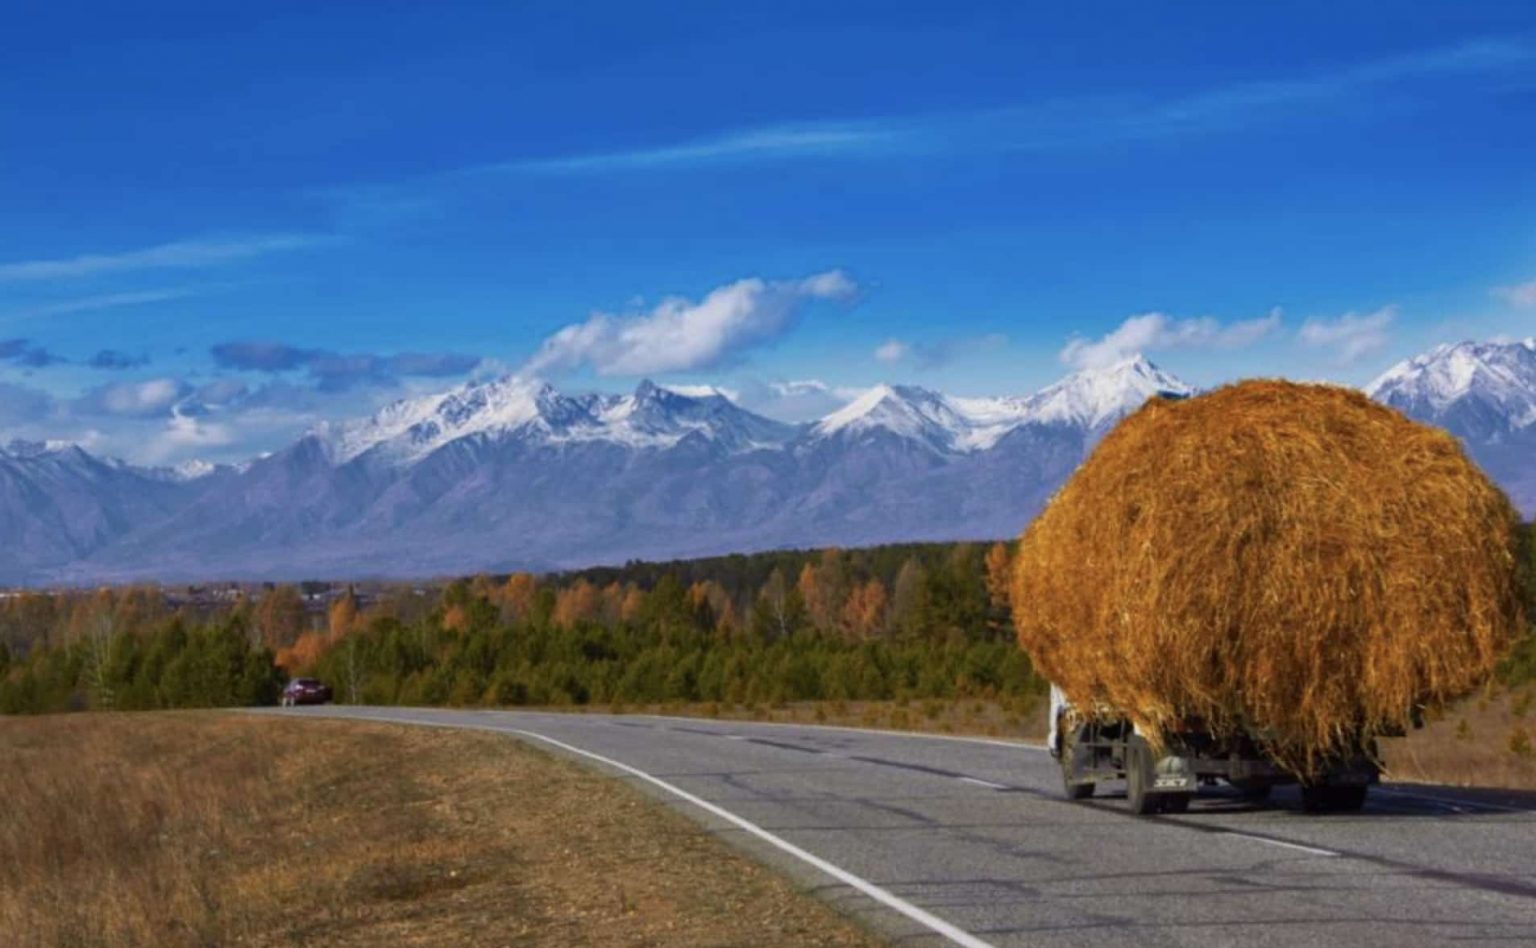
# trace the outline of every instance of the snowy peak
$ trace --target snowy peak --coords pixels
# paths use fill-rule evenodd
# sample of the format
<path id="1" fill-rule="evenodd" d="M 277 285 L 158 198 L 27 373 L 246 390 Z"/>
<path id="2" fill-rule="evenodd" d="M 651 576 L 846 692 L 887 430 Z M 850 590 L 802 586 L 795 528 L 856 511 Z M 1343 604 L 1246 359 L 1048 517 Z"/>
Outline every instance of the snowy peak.
<path id="1" fill-rule="evenodd" d="M 1069 376 L 1025 399 L 1024 406 L 1032 421 L 1047 424 L 1066 424 L 1098 429 L 1137 409 L 1151 397 L 1189 397 L 1195 390 L 1176 377 L 1164 371 L 1140 354 L 1103 368 L 1084 369 Z"/>
<path id="2" fill-rule="evenodd" d="M 1536 424 L 1536 337 L 1514 342 L 1464 342 L 1453 345 L 1441 345 L 1417 357 L 1396 364 L 1367 386 L 1367 395 L 1414 416 L 1442 424 L 1463 437 L 1494 437 L 1501 431 L 1519 430 Z"/>
<path id="3" fill-rule="evenodd" d="M 1106 368 L 1080 371 L 1032 395 L 991 398 L 954 397 L 912 386 L 878 385 L 814 425 L 813 437 L 851 436 L 878 429 L 919 441 L 941 451 L 962 452 L 986 450 L 1011 431 L 1025 425 L 1069 426 L 1091 432 L 1103 429 L 1153 397 L 1184 397 L 1194 393 L 1192 388 L 1139 355 Z"/>
<path id="4" fill-rule="evenodd" d="M 643 380 L 632 394 L 624 396 L 597 396 L 593 402 L 593 416 L 598 424 L 590 436 L 640 447 L 669 447 L 690 436 L 718 444 L 732 451 L 748 450 L 782 444 L 793 435 L 795 428 L 742 409 L 717 389 L 687 394 Z"/>
<path id="5" fill-rule="evenodd" d="M 541 381 L 509 376 L 491 381 L 467 383 L 441 394 L 395 402 L 367 419 L 319 429 L 315 432 L 338 464 L 368 454 L 392 465 L 410 464 L 457 439 L 478 435 L 495 438 L 515 437 L 541 443 L 608 441 L 632 447 L 670 447 L 692 434 L 735 450 L 780 443 L 792 436 L 794 428 L 744 411 L 719 392 L 696 396 L 669 390 L 646 379 L 629 395 L 593 394 L 567 396 Z"/>
<path id="6" fill-rule="evenodd" d="M 946 450 L 954 447 L 970 426 L 968 421 L 944 395 L 914 386 L 895 386 L 882 384 L 869 389 L 844 407 L 823 418 L 813 429 L 813 436 L 818 438 L 858 436 L 870 431 L 883 430 Z"/>
<path id="7" fill-rule="evenodd" d="M 540 418 L 547 412 L 558 417 L 563 409 L 557 394 L 546 384 L 511 376 L 487 382 L 469 382 L 439 394 L 393 402 L 368 418 L 319 428 L 314 433 L 329 449 L 336 463 L 344 463 L 371 451 L 393 462 L 411 462 L 458 438 L 477 433 L 515 430 Z"/>

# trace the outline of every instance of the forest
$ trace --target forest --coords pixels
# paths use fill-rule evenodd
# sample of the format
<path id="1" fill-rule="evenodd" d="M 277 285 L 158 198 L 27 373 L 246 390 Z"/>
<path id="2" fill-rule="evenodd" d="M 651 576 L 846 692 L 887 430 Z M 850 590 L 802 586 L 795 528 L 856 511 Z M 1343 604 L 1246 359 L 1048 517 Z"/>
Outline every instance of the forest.
<path id="1" fill-rule="evenodd" d="M 144 587 L 9 595 L 0 601 L 0 713 L 31 713 L 78 709 L 147 709 L 272 703 L 286 677 L 311 674 L 333 684 L 338 700 L 363 703 L 489 706 L 714 702 L 747 706 L 797 701 L 1026 697 L 1045 688 L 1014 643 L 1005 603 L 1008 545 L 957 543 L 900 545 L 857 550 L 786 551 L 662 564 L 640 563 L 554 575 L 478 576 L 435 585 L 330 586 L 315 584 L 262 586 L 213 606 L 180 604 L 163 589 Z"/>
<path id="2" fill-rule="evenodd" d="M 992 698 L 1023 702 L 1046 688 L 1015 643 L 1006 603 L 1009 543 L 898 544 L 855 550 L 783 551 L 664 563 L 636 563 L 549 575 L 485 575 L 434 584 L 262 585 L 227 591 L 211 603 L 154 586 L 8 594 L 0 599 L 0 714 L 272 704 L 287 678 L 308 674 L 332 684 L 338 700 L 351 703 L 477 706 L 607 706 L 699 702 L 750 707 L 800 701 Z M 1518 644 L 1502 670 L 1507 683 L 1536 681 L 1535 632 Z M 1536 550 L 1524 528 L 1527 600 L 1536 603 Z"/>

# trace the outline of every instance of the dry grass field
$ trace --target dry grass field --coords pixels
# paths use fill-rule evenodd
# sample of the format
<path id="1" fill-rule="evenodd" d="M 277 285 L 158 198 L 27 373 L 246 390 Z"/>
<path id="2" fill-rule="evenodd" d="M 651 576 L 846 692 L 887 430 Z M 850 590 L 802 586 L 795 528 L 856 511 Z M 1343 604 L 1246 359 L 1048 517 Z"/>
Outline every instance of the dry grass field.
<path id="1" fill-rule="evenodd" d="M 1391 779 L 1461 786 L 1536 790 L 1536 686 L 1525 685 L 1513 690 L 1498 690 L 1463 701 L 1432 722 L 1404 738 L 1383 741 L 1383 754 Z"/>
<path id="2" fill-rule="evenodd" d="M 332 721 L 288 721 L 193 712 L 133 715 L 88 714 L 0 721 L 0 931 L 7 946 L 134 945 L 576 945 L 875 944 L 874 938 L 773 873 L 742 857 L 688 820 L 613 779 L 496 735 Z"/>

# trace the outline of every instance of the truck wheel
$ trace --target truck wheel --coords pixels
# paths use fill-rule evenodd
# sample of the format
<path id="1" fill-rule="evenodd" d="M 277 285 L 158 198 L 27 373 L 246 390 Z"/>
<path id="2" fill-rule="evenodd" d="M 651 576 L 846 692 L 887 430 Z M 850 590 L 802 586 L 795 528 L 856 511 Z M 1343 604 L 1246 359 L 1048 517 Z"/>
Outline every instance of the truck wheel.
<path id="1" fill-rule="evenodd" d="M 1364 785 L 1357 786 L 1342 786 L 1332 788 L 1332 809 L 1336 812 L 1358 812 L 1363 808 L 1368 792 L 1368 787 Z"/>
<path id="2" fill-rule="evenodd" d="M 1255 804 L 1262 804 L 1270 799 L 1273 788 L 1273 784 L 1261 781 L 1237 781 L 1230 784 L 1237 790 L 1240 797 L 1244 802 Z"/>
<path id="3" fill-rule="evenodd" d="M 1095 794 L 1096 785 L 1092 782 L 1073 782 L 1070 764 L 1063 762 L 1063 783 L 1066 797 L 1071 800 L 1083 800 L 1091 798 Z"/>
<path id="4" fill-rule="evenodd" d="M 1303 809 L 1310 813 L 1349 812 L 1357 812 L 1364 806 L 1369 787 L 1363 786 L 1323 786 L 1302 787 Z"/>
<path id="5" fill-rule="evenodd" d="M 1095 782 L 1075 782 L 1076 734 L 1074 729 L 1070 738 L 1064 731 L 1059 741 L 1058 761 L 1062 770 L 1063 786 L 1066 797 L 1071 800 L 1083 800 L 1091 798 L 1095 791 Z"/>
<path id="6" fill-rule="evenodd" d="M 1131 812 L 1137 815 L 1153 815 L 1161 809 L 1163 796 L 1149 792 L 1154 782 L 1153 763 L 1150 751 L 1143 739 L 1133 735 L 1126 745 L 1125 760 L 1127 787 L 1127 798 Z"/>

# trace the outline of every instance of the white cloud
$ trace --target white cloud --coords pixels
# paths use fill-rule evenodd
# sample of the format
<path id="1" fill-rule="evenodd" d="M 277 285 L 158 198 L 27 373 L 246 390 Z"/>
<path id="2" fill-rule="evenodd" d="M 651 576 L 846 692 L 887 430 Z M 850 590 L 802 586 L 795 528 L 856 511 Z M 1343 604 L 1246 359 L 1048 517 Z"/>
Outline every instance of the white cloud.
<path id="1" fill-rule="evenodd" d="M 845 401 L 850 401 L 867 391 L 862 387 L 834 386 L 820 380 L 812 379 L 798 380 L 776 381 L 768 383 L 768 389 L 782 397 L 794 397 L 812 395 L 822 395 Z"/>
<path id="2" fill-rule="evenodd" d="M 1524 283 L 1496 288 L 1492 291 L 1494 296 L 1516 307 L 1536 307 L 1536 279 Z"/>
<path id="3" fill-rule="evenodd" d="M 88 277 L 102 274 L 156 269 L 204 267 L 282 250 L 295 249 L 318 243 L 318 238 L 300 235 L 274 235 L 246 239 L 224 240 L 182 240 L 130 251 L 107 254 L 86 254 L 65 258 L 32 260 L 0 264 L 0 282 L 37 281 Z"/>
<path id="4" fill-rule="evenodd" d="M 1309 318 L 1299 332 L 1299 341 L 1312 348 L 1334 348 L 1336 359 L 1341 365 L 1353 363 L 1364 357 L 1378 353 L 1387 347 L 1390 340 L 1387 331 L 1399 313 L 1396 305 L 1388 305 L 1370 313 L 1362 314 L 1351 312 L 1332 320 Z"/>
<path id="5" fill-rule="evenodd" d="M 856 285 L 845 273 L 835 270 L 792 281 L 767 281 L 757 278 L 744 279 L 716 288 L 696 303 L 683 298 L 667 298 L 648 313 L 619 316 L 597 313 L 582 323 L 570 324 L 548 337 L 523 369 L 535 375 L 590 366 L 600 375 L 628 376 L 708 368 L 744 349 L 778 337 L 791 326 L 802 305 L 811 300 L 849 300 L 857 291 Z"/>
<path id="6" fill-rule="evenodd" d="M 1058 354 L 1061 361 L 1080 369 L 1108 366 L 1140 353 L 1157 350 L 1199 348 L 1231 349 L 1249 346 L 1266 337 L 1280 326 L 1282 317 L 1278 307 L 1263 317 L 1224 324 L 1211 317 L 1176 319 L 1158 311 L 1130 317 L 1105 336 L 1091 341 L 1075 335 Z"/>
<path id="7" fill-rule="evenodd" d="M 719 386 L 702 384 L 677 384 L 669 383 L 661 387 L 678 394 L 695 398 L 704 398 L 717 395 L 723 397 L 732 402 L 740 402 L 740 393 L 736 390 Z"/>
<path id="8" fill-rule="evenodd" d="M 750 410 L 782 421 L 801 422 L 817 419 L 843 406 L 864 392 L 864 388 L 833 385 L 818 379 L 806 379 L 765 381 L 746 379 L 741 383 L 741 405 Z"/>
<path id="9" fill-rule="evenodd" d="M 141 417 L 167 414 L 188 392 L 188 384 L 176 378 L 155 378 L 141 381 L 108 383 L 90 390 L 79 400 L 79 407 L 87 413 Z"/>
<path id="10" fill-rule="evenodd" d="M 886 341 L 877 347 L 873 354 L 875 359 L 888 364 L 892 364 L 902 361 L 911 353 L 911 348 L 907 343 L 893 338 Z"/>
<path id="11" fill-rule="evenodd" d="M 236 433 L 227 425 L 183 414 L 176 412 L 168 421 L 143 454 L 146 459 L 159 463 L 184 458 L 191 452 L 223 447 L 235 443 Z"/>

